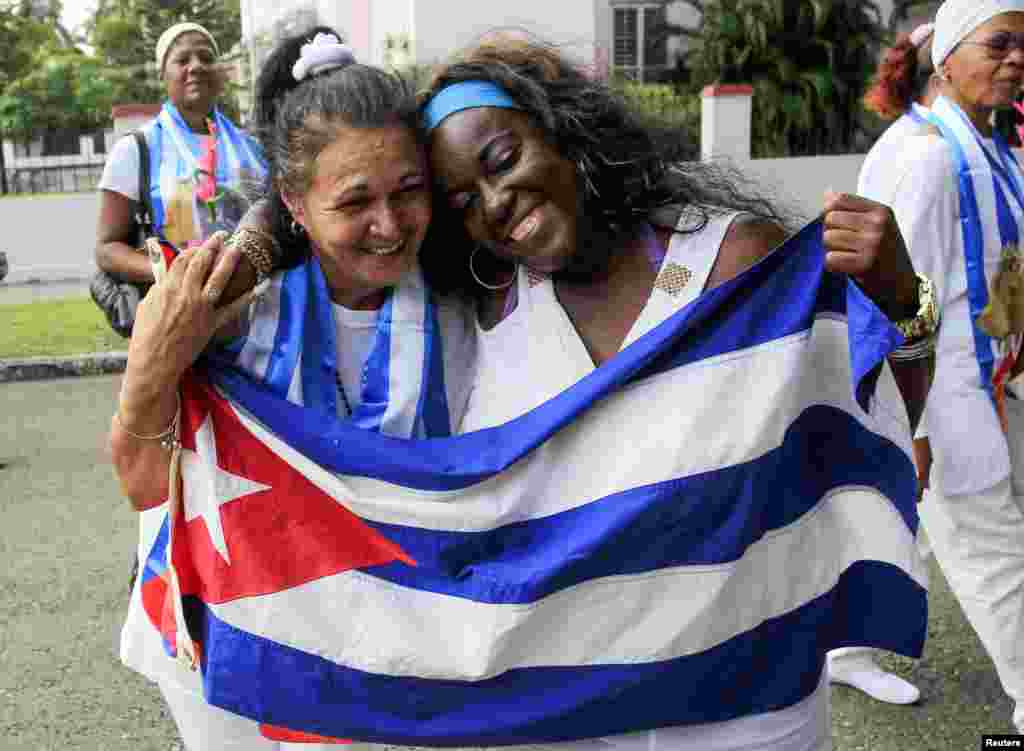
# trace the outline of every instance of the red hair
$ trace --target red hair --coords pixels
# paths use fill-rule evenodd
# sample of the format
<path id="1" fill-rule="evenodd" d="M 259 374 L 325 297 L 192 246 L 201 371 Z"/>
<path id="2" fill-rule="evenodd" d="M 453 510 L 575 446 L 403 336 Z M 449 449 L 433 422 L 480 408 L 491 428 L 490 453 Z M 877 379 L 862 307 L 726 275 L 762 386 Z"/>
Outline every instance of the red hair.
<path id="1" fill-rule="evenodd" d="M 886 119 L 895 119 L 908 110 L 913 102 L 921 94 L 917 90 L 919 78 L 919 50 L 912 42 L 909 34 L 903 33 L 898 35 L 893 46 L 886 51 L 878 66 L 871 86 L 863 98 L 863 104 L 869 110 Z"/>

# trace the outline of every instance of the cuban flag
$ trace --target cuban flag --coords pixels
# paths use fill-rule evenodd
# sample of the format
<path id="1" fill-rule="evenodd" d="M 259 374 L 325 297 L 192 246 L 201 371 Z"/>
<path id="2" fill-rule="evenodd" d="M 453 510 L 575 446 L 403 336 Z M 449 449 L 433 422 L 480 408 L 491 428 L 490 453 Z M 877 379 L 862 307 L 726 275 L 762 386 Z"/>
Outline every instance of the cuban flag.
<path id="1" fill-rule="evenodd" d="M 916 485 L 906 413 L 884 359 L 901 337 L 851 281 L 824 271 L 820 223 L 811 224 L 750 271 L 703 295 L 564 392 L 507 424 L 447 438 L 405 439 L 360 429 L 331 415 L 294 404 L 239 371 L 219 366 L 197 371 L 184 383 L 179 495 L 160 548 L 171 604 L 155 610 L 175 650 L 195 656 L 209 703 L 257 721 L 285 737 L 431 746 L 481 746 L 566 741 L 676 725 L 721 721 L 790 706 L 815 690 L 828 649 L 861 644 L 919 657 L 926 632 L 926 578 L 916 547 Z"/>

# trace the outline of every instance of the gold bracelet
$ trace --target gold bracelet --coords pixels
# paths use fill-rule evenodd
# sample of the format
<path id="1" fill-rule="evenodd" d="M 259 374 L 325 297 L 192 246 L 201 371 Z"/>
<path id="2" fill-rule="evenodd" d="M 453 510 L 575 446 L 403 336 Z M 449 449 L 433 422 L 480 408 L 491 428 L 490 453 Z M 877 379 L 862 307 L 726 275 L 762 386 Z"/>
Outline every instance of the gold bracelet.
<path id="1" fill-rule="evenodd" d="M 273 273 L 275 265 L 275 257 L 279 257 L 276 240 L 269 234 L 261 230 L 251 227 L 239 227 L 226 242 L 227 247 L 237 248 L 250 262 L 256 271 L 257 275 L 257 284 L 263 281 Z"/>
<path id="2" fill-rule="evenodd" d="M 935 296 L 934 284 L 928 277 L 917 273 L 918 287 L 918 300 L 919 308 L 917 314 L 913 317 L 893 322 L 904 338 L 905 342 L 910 342 L 933 335 L 938 329 L 940 315 Z"/>
<path id="3" fill-rule="evenodd" d="M 180 414 L 180 395 L 176 394 L 176 407 L 174 416 L 168 428 L 159 433 L 151 435 L 145 435 L 136 433 L 127 428 L 120 416 L 119 411 L 115 411 L 114 418 L 125 433 L 138 440 L 149 441 L 159 441 L 161 446 L 169 451 L 173 450 L 178 444 L 178 433 Z"/>

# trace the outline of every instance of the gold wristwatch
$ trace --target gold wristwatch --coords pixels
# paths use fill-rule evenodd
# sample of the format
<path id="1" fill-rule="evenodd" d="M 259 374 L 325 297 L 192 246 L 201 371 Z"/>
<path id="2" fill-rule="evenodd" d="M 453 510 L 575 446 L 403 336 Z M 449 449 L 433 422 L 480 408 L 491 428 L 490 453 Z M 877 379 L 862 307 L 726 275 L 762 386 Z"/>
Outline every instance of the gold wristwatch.
<path id="1" fill-rule="evenodd" d="M 914 317 L 894 322 L 894 324 L 903 336 L 906 343 L 933 336 L 937 331 L 939 323 L 939 313 L 935 297 L 935 290 L 933 282 L 925 275 L 917 274 L 919 307 L 917 313 Z"/>

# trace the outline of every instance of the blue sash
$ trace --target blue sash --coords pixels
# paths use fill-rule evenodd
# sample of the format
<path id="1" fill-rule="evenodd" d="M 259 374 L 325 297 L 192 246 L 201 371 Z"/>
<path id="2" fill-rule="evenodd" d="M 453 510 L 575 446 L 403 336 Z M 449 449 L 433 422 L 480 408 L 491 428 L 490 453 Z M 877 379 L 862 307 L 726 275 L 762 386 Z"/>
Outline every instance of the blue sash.
<path id="1" fill-rule="evenodd" d="M 997 155 L 993 156 L 985 145 L 981 135 L 959 107 L 944 97 L 939 97 L 932 106 L 929 121 L 937 127 L 951 148 L 958 184 L 961 228 L 964 244 L 967 290 L 975 350 L 983 387 L 993 397 L 992 378 L 995 360 L 992 340 L 979 326 L 977 320 L 988 303 L 988 282 L 985 275 L 985 249 L 984 222 L 992 217 L 981 217 L 976 193 L 985 186 L 974 182 L 990 174 L 1000 240 L 1003 247 L 1018 244 L 1019 231 L 1007 198 L 1007 189 L 1024 210 L 1024 193 L 1021 189 L 1020 169 L 1004 139 L 995 133 Z"/>
<path id="2" fill-rule="evenodd" d="M 217 129 L 216 141 L 217 159 L 215 177 L 218 191 L 223 194 L 218 204 L 218 216 L 215 222 L 198 203 L 194 195 L 199 162 L 203 152 L 203 138 L 192 131 L 174 105 L 168 101 L 164 105 L 159 115 L 145 130 L 151 163 L 150 192 L 154 229 L 163 241 L 181 251 L 190 242 L 200 242 L 218 229 L 233 229 L 248 208 L 251 198 L 264 190 L 267 167 L 260 149 L 256 142 L 239 129 L 216 108 L 210 115 Z M 164 146 L 166 138 L 174 147 L 168 151 Z M 177 210 L 172 210 L 172 204 L 177 204 Z"/>
<path id="3" fill-rule="evenodd" d="M 227 349 L 207 354 L 210 359 L 265 385 L 278 396 L 333 417 L 338 416 L 337 361 L 337 337 L 327 283 L 318 260 L 312 255 L 303 265 L 273 275 L 265 292 L 255 301 L 247 335 Z M 374 343 L 363 367 L 361 400 L 349 417 L 349 424 L 367 430 L 404 438 L 451 436 L 450 414 L 445 383 L 443 349 L 439 318 L 435 303 L 418 270 L 407 275 L 389 295 L 379 313 Z"/>
<path id="4" fill-rule="evenodd" d="M 925 125 L 929 124 L 929 113 L 928 109 L 916 103 L 912 103 L 910 108 L 905 113 L 911 120 L 920 125 Z"/>

